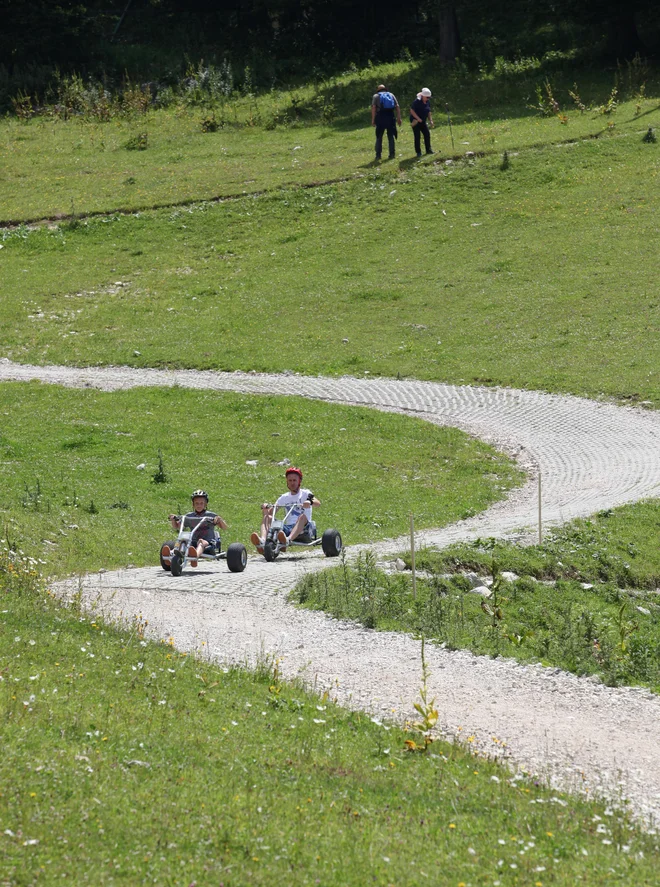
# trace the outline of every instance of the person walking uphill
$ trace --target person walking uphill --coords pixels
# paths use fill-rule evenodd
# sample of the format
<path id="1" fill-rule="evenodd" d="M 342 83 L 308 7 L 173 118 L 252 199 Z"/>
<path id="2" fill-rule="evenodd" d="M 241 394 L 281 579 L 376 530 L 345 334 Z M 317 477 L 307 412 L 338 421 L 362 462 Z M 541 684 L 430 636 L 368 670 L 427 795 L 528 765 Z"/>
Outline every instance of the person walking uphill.
<path id="1" fill-rule="evenodd" d="M 397 136 L 396 122 L 400 126 L 402 122 L 401 111 L 399 104 L 395 96 L 391 93 L 382 84 L 378 86 L 378 91 L 373 95 L 371 107 L 372 125 L 376 127 L 375 155 L 377 161 L 381 159 L 383 134 L 387 132 L 389 155 L 390 160 L 395 157 L 395 140 Z"/>
<path id="2" fill-rule="evenodd" d="M 413 129 L 415 151 L 418 158 L 422 157 L 421 150 L 421 136 L 424 135 L 425 149 L 427 155 L 432 154 L 429 126 L 434 127 L 429 99 L 432 95 L 431 90 L 425 87 L 418 94 L 410 109 L 410 119 Z"/>

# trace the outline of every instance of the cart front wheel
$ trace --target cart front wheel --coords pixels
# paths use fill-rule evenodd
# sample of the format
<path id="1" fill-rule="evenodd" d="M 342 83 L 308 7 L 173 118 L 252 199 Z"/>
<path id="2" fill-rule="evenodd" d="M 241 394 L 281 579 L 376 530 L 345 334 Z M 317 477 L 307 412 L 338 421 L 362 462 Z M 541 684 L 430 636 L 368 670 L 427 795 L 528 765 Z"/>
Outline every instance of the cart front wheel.
<path id="1" fill-rule="evenodd" d="M 267 540 L 264 545 L 264 556 L 266 561 L 270 562 L 274 561 L 277 557 L 279 553 L 275 543 L 274 544 L 271 540 Z"/>
<path id="2" fill-rule="evenodd" d="M 336 557 L 341 553 L 342 547 L 342 539 L 340 533 L 335 529 L 328 529 L 323 532 L 321 543 L 324 554 L 328 557 Z"/>
<path id="3" fill-rule="evenodd" d="M 245 546 L 240 543 L 233 543 L 228 546 L 226 558 L 228 567 L 230 571 L 236 573 L 244 571 L 247 564 L 247 551 Z"/>
<path id="4" fill-rule="evenodd" d="M 183 566 L 183 561 L 182 554 L 178 551 L 173 551 L 171 557 L 171 563 L 170 565 L 171 573 L 174 577 L 178 577 L 182 574 Z"/>

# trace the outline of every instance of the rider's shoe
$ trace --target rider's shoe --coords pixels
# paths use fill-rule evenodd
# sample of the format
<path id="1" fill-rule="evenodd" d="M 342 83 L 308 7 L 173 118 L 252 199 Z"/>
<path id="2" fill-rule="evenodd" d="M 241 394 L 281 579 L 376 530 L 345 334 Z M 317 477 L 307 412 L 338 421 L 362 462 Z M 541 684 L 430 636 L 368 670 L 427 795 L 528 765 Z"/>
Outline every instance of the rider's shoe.
<path id="1" fill-rule="evenodd" d="M 163 545 L 161 550 L 161 554 L 163 558 L 169 558 L 171 555 L 171 550 L 169 546 L 167 545 Z"/>
<path id="2" fill-rule="evenodd" d="M 198 564 L 197 558 L 198 556 L 197 552 L 197 548 L 191 545 L 188 550 L 188 556 L 189 562 L 191 567 L 196 568 Z"/>
<path id="3" fill-rule="evenodd" d="M 258 554 L 263 554 L 263 550 L 264 550 L 262 541 L 256 532 L 253 532 L 250 537 L 252 544 L 256 547 Z"/>
<path id="4" fill-rule="evenodd" d="M 283 530 L 278 530 L 278 541 L 283 548 L 287 548 L 288 539 L 286 535 Z"/>

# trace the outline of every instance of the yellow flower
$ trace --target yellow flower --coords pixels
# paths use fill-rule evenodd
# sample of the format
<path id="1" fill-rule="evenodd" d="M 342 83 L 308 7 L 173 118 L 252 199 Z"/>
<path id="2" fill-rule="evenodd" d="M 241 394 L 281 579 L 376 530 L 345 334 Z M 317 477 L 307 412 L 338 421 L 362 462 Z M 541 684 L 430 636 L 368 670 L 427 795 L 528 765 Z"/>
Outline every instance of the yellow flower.
<path id="1" fill-rule="evenodd" d="M 553 837 L 553 833 L 549 831 L 545 834 L 549 837 Z"/>
<path id="2" fill-rule="evenodd" d="M 448 827 L 451 829 L 455 829 L 456 827 L 457 826 L 453 823 L 450 823 Z"/>

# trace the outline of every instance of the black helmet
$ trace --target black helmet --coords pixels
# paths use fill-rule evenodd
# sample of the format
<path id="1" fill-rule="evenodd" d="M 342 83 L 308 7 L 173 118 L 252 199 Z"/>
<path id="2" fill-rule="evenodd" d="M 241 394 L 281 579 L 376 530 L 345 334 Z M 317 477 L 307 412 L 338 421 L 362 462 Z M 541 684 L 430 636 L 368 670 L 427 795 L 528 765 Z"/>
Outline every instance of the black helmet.
<path id="1" fill-rule="evenodd" d="M 205 499 L 208 504 L 209 498 L 208 493 L 202 489 L 198 489 L 193 492 L 191 496 L 191 500 L 194 501 L 194 499 L 200 497 Z"/>

